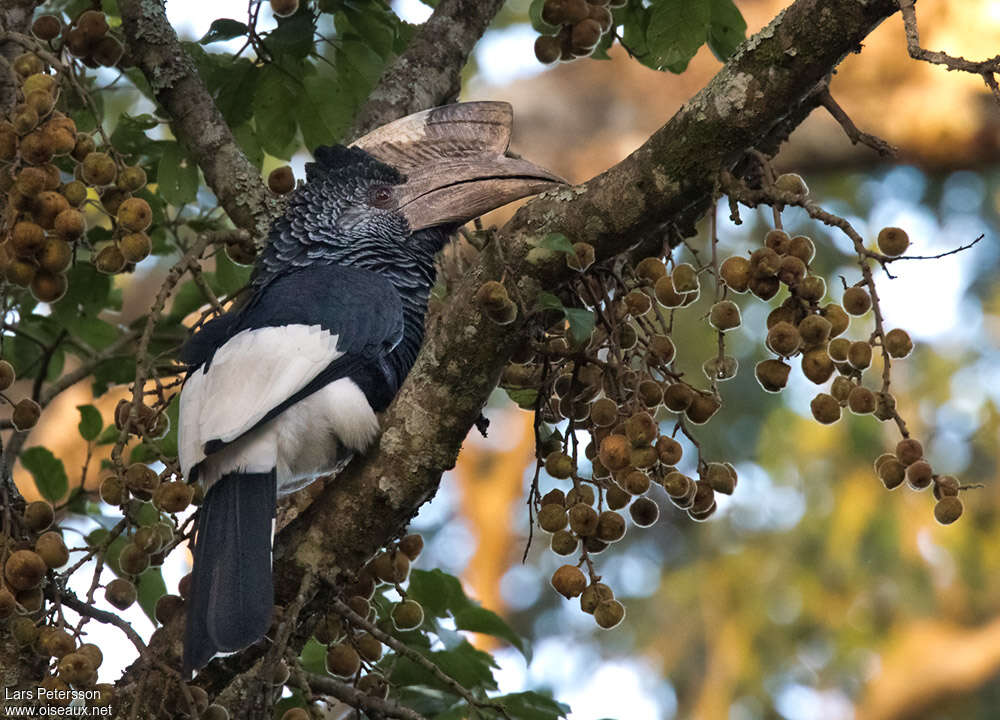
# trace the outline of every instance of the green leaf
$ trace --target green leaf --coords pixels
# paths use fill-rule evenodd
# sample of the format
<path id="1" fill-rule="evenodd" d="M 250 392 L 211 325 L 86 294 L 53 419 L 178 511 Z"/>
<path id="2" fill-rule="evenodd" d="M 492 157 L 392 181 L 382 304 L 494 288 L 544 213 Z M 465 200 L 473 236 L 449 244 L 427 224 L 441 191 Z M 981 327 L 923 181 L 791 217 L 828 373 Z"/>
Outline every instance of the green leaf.
<path id="1" fill-rule="evenodd" d="M 147 443 L 141 443 L 133 448 L 129 456 L 129 463 L 152 463 L 159 459 L 160 454 L 155 447 Z"/>
<path id="2" fill-rule="evenodd" d="M 259 75 L 259 68 L 246 58 L 238 58 L 228 54 L 207 53 L 199 46 L 184 45 L 196 63 L 197 68 L 223 116 L 231 127 L 249 122 L 253 115 L 253 101 Z"/>
<path id="3" fill-rule="evenodd" d="M 113 423 L 106 426 L 96 439 L 96 445 L 104 445 L 116 443 L 120 433 L 119 429 Z"/>
<path id="4" fill-rule="evenodd" d="M 458 579 L 438 569 L 428 571 L 413 569 L 411 573 L 407 595 L 421 604 L 426 614 L 432 617 L 446 617 L 449 611 L 456 611 L 471 606 L 472 602 L 465 594 Z"/>
<path id="5" fill-rule="evenodd" d="M 214 20 L 209 29 L 203 37 L 198 41 L 200 45 L 205 45 L 216 42 L 228 40 L 248 34 L 249 30 L 248 26 L 244 23 L 232 19 L 224 18 Z"/>
<path id="6" fill-rule="evenodd" d="M 297 127 L 295 109 L 297 105 L 297 95 L 301 92 L 301 88 L 286 69 L 270 64 L 261 69 L 257 90 L 253 101 L 255 125 L 257 130 L 256 136 L 264 150 L 275 157 L 287 160 L 290 156 L 289 147 L 294 139 Z"/>
<path id="7" fill-rule="evenodd" d="M 344 36 L 336 53 L 336 63 L 341 78 L 346 81 L 348 89 L 356 105 L 365 99 L 374 87 L 384 68 L 384 60 L 361 39 L 355 36 Z"/>
<path id="8" fill-rule="evenodd" d="M 165 519 L 160 513 L 158 509 L 150 502 L 142 502 L 137 511 L 132 514 L 138 526 L 151 526 L 156 524 Z"/>
<path id="9" fill-rule="evenodd" d="M 565 308 L 561 300 L 553 294 L 548 292 L 540 292 L 536 300 L 536 307 L 541 310 L 557 310 L 561 312 L 565 312 Z"/>
<path id="10" fill-rule="evenodd" d="M 215 277 L 219 290 L 226 295 L 231 295 L 246 286 L 249 281 L 252 267 L 239 265 L 231 260 L 226 252 L 217 252 L 215 256 Z"/>
<path id="11" fill-rule="evenodd" d="M 320 71 L 307 75 L 303 80 L 305 92 L 299 100 L 300 113 L 298 120 L 304 143 L 309 150 L 314 150 L 318 145 L 334 143 L 340 140 L 352 121 L 355 107 L 348 92 L 338 78 L 328 71 Z"/>
<path id="12" fill-rule="evenodd" d="M 391 12 L 374 4 L 362 10 L 349 6 L 345 6 L 343 12 L 352 27 L 369 45 L 379 55 L 384 59 L 388 59 L 392 55 L 396 32 L 392 20 L 396 16 Z"/>
<path id="13" fill-rule="evenodd" d="M 167 433 L 157 442 L 163 455 L 169 458 L 173 458 L 177 457 L 178 451 L 178 429 L 179 401 L 180 395 L 176 394 L 171 400 L 165 412 L 169 422 L 169 427 Z"/>
<path id="14" fill-rule="evenodd" d="M 175 294 L 167 320 L 174 322 L 180 322 L 188 315 L 208 303 L 201 290 L 193 281 L 189 280 L 181 285 Z M 215 272 L 207 272 L 202 274 L 211 288 L 215 283 Z"/>
<path id="15" fill-rule="evenodd" d="M 517 720 L 558 720 L 566 717 L 570 711 L 570 707 L 537 692 L 525 692 L 495 697 L 495 701 L 502 703 L 508 714 Z"/>
<path id="16" fill-rule="evenodd" d="M 303 648 L 300 654 L 300 659 L 304 668 L 310 672 L 322 674 L 326 672 L 325 663 L 326 651 L 326 647 L 319 643 L 314 637 L 310 637 Z"/>
<path id="17" fill-rule="evenodd" d="M 155 117 L 149 114 L 142 114 L 134 117 L 123 112 L 111 136 L 112 143 L 118 151 L 128 154 L 140 154 L 148 151 L 151 142 L 145 132 L 155 127 L 160 123 Z"/>
<path id="18" fill-rule="evenodd" d="M 102 420 L 100 412 L 97 408 L 92 405 L 77 405 L 81 418 L 78 426 L 79 432 L 84 439 L 90 441 L 96 440 L 101 433 L 102 427 Z"/>
<path id="19" fill-rule="evenodd" d="M 487 609 L 480 607 L 468 607 L 453 613 L 457 629 L 462 630 L 481 633 L 504 639 L 519 650 L 530 664 L 531 659 L 530 650 L 522 638 L 497 614 Z"/>
<path id="20" fill-rule="evenodd" d="M 171 142 L 166 144 L 158 166 L 157 177 L 158 186 L 157 191 L 160 196 L 170 204 L 178 207 L 195 200 L 199 183 L 197 166 L 187 155 L 178 143 Z"/>
<path id="21" fill-rule="evenodd" d="M 21 465 L 31 474 L 42 497 L 53 503 L 59 501 L 68 492 L 68 478 L 62 461 L 54 456 L 52 452 L 43 446 L 36 446 L 24 450 L 20 456 Z"/>
<path id="22" fill-rule="evenodd" d="M 135 579 L 138 596 L 138 603 L 147 616 L 153 621 L 154 625 L 158 624 L 155 619 L 155 606 L 158 599 L 166 593 L 166 587 L 159 567 L 151 567 Z"/>
<path id="23" fill-rule="evenodd" d="M 76 338 L 82 341 L 95 350 L 101 350 L 112 344 L 119 336 L 119 330 L 114 326 L 96 317 L 81 315 L 68 316 L 60 313 L 59 319 L 62 325 Z"/>
<path id="24" fill-rule="evenodd" d="M 589 340 L 595 326 L 595 316 L 592 310 L 573 308 L 566 308 L 564 311 L 569 327 L 570 336 L 577 345 L 581 344 Z"/>
<path id="25" fill-rule="evenodd" d="M 305 58 L 313 48 L 315 28 L 313 14 L 307 10 L 302 8 L 289 18 L 277 18 L 278 27 L 266 36 L 264 44 L 272 56 L 279 57 Z"/>
<path id="26" fill-rule="evenodd" d="M 529 10 L 529 18 L 532 28 L 541 34 L 546 35 L 553 35 L 557 33 L 560 28 L 550 24 L 543 20 L 541 15 L 542 9 L 545 4 L 545 0 L 532 0 Z"/>
<path id="27" fill-rule="evenodd" d="M 256 137 L 255 130 L 252 124 L 248 122 L 233 127 L 233 135 L 242 150 L 253 165 L 259 169 L 263 165 L 264 153 Z"/>
<path id="28" fill-rule="evenodd" d="M 561 233 L 550 233 L 537 243 L 537 247 L 543 248 L 555 251 L 563 252 L 568 254 L 575 255 L 575 251 L 573 245 L 565 235 Z"/>
<path id="29" fill-rule="evenodd" d="M 744 18 L 732 0 L 710 0 L 711 20 L 708 37 L 708 46 L 719 61 L 725 62 L 745 39 L 747 25 Z"/>
<path id="30" fill-rule="evenodd" d="M 78 262 L 67 271 L 68 287 L 66 295 L 52 306 L 54 315 L 77 315 L 81 313 L 96 315 L 108 306 L 112 284 L 110 277 L 99 272 L 89 263 Z"/>
<path id="31" fill-rule="evenodd" d="M 609 60 L 611 59 L 608 53 L 609 49 L 616 39 L 614 32 L 606 32 L 602 37 L 590 55 L 591 59 L 600 60 Z"/>
<path id="32" fill-rule="evenodd" d="M 533 410 L 537 401 L 538 395 L 538 391 L 534 389 L 513 389 L 503 388 L 510 399 L 521 408 L 527 410 Z"/>
<path id="33" fill-rule="evenodd" d="M 98 397 L 106 393 L 110 386 L 124 384 L 134 380 L 136 369 L 136 362 L 134 356 L 123 356 L 108 359 L 98 364 L 94 371 L 92 389 L 94 396 Z"/>
<path id="34" fill-rule="evenodd" d="M 488 690 L 496 689 L 496 683 L 491 670 L 497 666 L 491 655 L 475 648 L 465 640 L 454 649 L 421 653 L 448 675 L 468 689 L 473 690 L 481 689 Z M 429 687 L 451 692 L 449 687 L 437 679 L 433 674 L 408 658 L 398 658 L 390 676 L 390 681 L 393 685 L 408 686 L 416 685 Z"/>
<path id="35" fill-rule="evenodd" d="M 630 3 L 621 9 L 623 28 L 623 43 L 638 60 L 647 66 L 651 66 L 648 60 L 650 56 L 646 36 L 650 19 L 650 9 L 637 4 Z M 620 12 L 616 8 L 615 13 Z"/>
<path id="36" fill-rule="evenodd" d="M 706 40 L 711 17 L 711 11 L 708 0 L 659 0 L 650 7 L 649 25 L 646 32 L 646 36 L 650 57 L 642 59 L 644 63 L 657 69 L 666 69 L 675 73 L 683 72 L 691 59 Z"/>
<path id="37" fill-rule="evenodd" d="M 566 308 L 558 297 L 548 292 L 541 292 L 536 299 L 536 307 L 541 310 L 556 310 L 562 313 L 568 322 L 571 339 L 577 344 L 582 344 L 589 339 L 595 326 L 595 317 L 593 311 L 580 308 Z"/>

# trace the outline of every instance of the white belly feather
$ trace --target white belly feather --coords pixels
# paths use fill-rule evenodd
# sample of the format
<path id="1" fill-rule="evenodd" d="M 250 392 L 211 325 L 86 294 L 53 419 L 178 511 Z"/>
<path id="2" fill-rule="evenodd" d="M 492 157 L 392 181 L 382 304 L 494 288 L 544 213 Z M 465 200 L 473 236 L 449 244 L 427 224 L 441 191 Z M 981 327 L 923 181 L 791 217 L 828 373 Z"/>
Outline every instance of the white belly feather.
<path id="1" fill-rule="evenodd" d="M 199 481 L 207 491 L 224 474 L 235 471 L 254 473 L 276 471 L 279 496 L 299 489 L 316 477 L 333 471 L 355 451 L 365 451 L 378 434 L 378 421 L 363 392 L 351 378 L 340 378 L 301 400 L 272 419 L 240 437 L 269 410 L 305 386 L 342 353 L 335 351 L 337 337 L 315 327 L 289 326 L 281 328 L 267 328 L 239 333 L 218 351 L 207 374 L 201 368 L 190 376 L 181 395 L 178 442 L 181 467 L 186 476 L 199 462 Z M 212 439 L 225 439 L 239 438 L 206 458 L 203 444 Z"/>

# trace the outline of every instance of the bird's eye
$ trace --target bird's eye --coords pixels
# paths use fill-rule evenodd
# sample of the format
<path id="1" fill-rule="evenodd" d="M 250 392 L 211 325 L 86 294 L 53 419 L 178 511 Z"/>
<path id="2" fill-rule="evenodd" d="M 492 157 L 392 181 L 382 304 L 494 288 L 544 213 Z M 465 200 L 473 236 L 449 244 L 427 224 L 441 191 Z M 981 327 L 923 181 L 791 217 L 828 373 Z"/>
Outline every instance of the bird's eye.
<path id="1" fill-rule="evenodd" d="M 377 186 L 370 191 L 369 197 L 369 201 L 372 206 L 382 209 L 388 208 L 392 205 L 394 200 L 392 190 L 386 186 Z"/>

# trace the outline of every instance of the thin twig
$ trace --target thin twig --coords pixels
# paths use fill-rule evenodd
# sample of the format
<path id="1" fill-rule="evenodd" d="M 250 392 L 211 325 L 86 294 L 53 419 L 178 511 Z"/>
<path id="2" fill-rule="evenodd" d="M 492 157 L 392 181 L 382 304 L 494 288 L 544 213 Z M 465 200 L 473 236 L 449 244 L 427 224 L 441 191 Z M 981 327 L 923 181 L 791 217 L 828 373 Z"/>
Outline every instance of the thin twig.
<path id="1" fill-rule="evenodd" d="M 405 657 L 426 670 L 451 690 L 455 694 L 462 698 L 471 706 L 491 709 L 510 719 L 502 705 L 491 701 L 478 699 L 473 695 L 462 685 L 440 669 L 436 664 L 421 654 L 385 632 L 353 611 L 348 605 L 338 598 L 334 598 L 332 602 L 333 609 L 353 625 L 364 629 L 385 645 L 391 648 L 399 655 Z"/>
<path id="2" fill-rule="evenodd" d="M 334 678 L 312 673 L 304 673 L 305 678 L 312 690 L 322 694 L 331 696 L 359 710 L 372 711 L 382 716 L 402 720 L 427 720 L 424 716 L 393 701 L 364 693 L 356 688 Z"/>
<path id="3" fill-rule="evenodd" d="M 131 625 L 117 614 L 98 609 L 80 600 L 71 591 L 63 590 L 61 594 L 62 603 L 79 614 L 96 620 L 102 623 L 113 625 L 122 631 L 137 649 L 141 655 L 146 651 L 147 646 Z"/>
<path id="4" fill-rule="evenodd" d="M 138 359 L 133 387 L 133 394 L 127 422 L 123 423 L 119 436 L 111 453 L 112 462 L 117 466 L 122 466 L 121 456 L 128 438 L 130 429 L 139 425 L 139 408 L 142 404 L 144 388 L 151 370 L 151 358 L 148 353 L 148 349 L 154 329 L 169 297 L 186 272 L 196 267 L 202 254 L 210 244 L 229 241 L 234 237 L 243 238 L 248 235 L 244 230 L 228 230 L 201 233 L 184 255 L 169 270 L 153 302 L 140 337 L 136 355 Z"/>
<path id="5" fill-rule="evenodd" d="M 860 130 L 832 96 L 828 88 L 821 91 L 818 96 L 821 104 L 841 126 L 853 144 L 861 143 L 873 149 L 884 157 L 895 157 L 899 149 L 886 141 L 874 135 Z"/>
<path id="6" fill-rule="evenodd" d="M 953 56 L 943 52 L 926 50 L 920 46 L 916 15 L 914 4 L 915 0 L 898 0 L 903 20 L 908 52 L 912 58 L 930 63 L 944 66 L 950 71 L 960 71 L 980 75 L 998 103 L 1000 103 L 1000 89 L 997 85 L 994 75 L 1000 71 L 1000 55 L 981 61 L 971 61 L 959 56 Z"/>

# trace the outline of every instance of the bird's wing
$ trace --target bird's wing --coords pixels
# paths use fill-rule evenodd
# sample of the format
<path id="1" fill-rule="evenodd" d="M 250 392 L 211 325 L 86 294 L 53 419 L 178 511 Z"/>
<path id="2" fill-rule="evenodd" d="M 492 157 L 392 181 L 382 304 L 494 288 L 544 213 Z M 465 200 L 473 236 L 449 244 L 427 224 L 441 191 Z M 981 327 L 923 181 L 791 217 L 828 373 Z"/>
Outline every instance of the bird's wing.
<path id="1" fill-rule="evenodd" d="M 230 320 L 226 315 L 193 336 L 185 356 L 201 363 L 190 374 L 181 395 L 179 423 L 179 450 L 181 465 L 185 473 L 206 457 L 279 414 L 286 408 L 336 379 L 380 367 L 403 335 L 403 306 L 395 288 L 378 274 L 355 268 L 328 265 L 303 268 L 274 279 L 260 290 L 252 300 Z M 209 329 L 210 338 L 198 338 Z"/>

